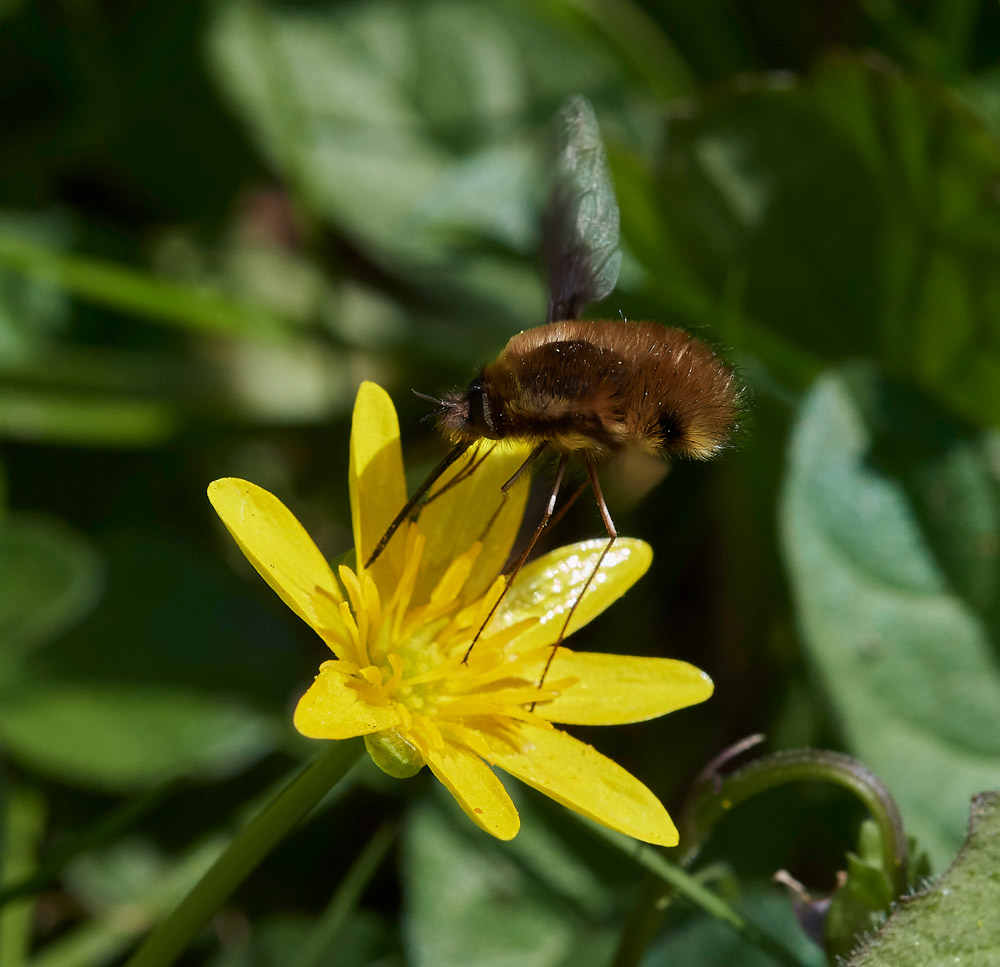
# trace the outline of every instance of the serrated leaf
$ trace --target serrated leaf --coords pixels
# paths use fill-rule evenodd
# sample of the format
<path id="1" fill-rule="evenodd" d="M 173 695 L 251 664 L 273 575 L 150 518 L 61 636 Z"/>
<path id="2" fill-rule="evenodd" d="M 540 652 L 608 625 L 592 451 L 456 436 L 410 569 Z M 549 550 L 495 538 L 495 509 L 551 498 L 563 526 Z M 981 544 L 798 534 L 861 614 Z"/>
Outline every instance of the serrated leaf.
<path id="1" fill-rule="evenodd" d="M 929 889 L 900 901 L 885 926 L 850 961 L 851 967 L 951 967 L 956 964 L 984 965 L 1000 963 L 1000 825 L 1000 793 L 992 792 L 976 796 L 971 809 L 968 836 L 956 861 Z"/>
<path id="2" fill-rule="evenodd" d="M 906 416 L 921 412 L 919 398 L 881 383 L 869 370 L 858 369 L 832 373 L 819 381 L 803 404 L 793 439 L 781 507 L 782 538 L 804 645 L 830 701 L 850 752 L 865 762 L 888 784 L 901 807 L 906 825 L 937 862 L 953 853 L 962 835 L 965 801 L 977 790 L 1000 783 L 1000 673 L 996 660 L 995 578 L 1000 550 L 1000 516 L 989 442 L 938 419 L 937 424 L 914 420 L 910 435 Z"/>

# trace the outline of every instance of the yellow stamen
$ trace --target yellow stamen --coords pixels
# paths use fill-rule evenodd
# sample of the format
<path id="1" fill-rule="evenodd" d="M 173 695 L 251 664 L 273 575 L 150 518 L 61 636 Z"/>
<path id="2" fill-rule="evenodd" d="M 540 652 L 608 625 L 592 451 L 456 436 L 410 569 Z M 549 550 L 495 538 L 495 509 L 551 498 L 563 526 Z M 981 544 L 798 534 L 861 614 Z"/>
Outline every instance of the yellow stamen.
<path id="1" fill-rule="evenodd" d="M 350 637 L 353 646 L 354 658 L 357 664 L 362 665 L 368 664 L 367 655 L 363 654 L 359 639 L 358 628 L 348 602 L 345 601 L 340 603 L 339 608 L 341 618 Z"/>
<path id="2" fill-rule="evenodd" d="M 354 571 L 342 564 L 338 570 L 339 576 L 346 590 L 356 622 L 359 645 L 359 652 L 363 660 L 371 660 L 367 645 L 368 640 L 369 620 L 368 613 L 366 609 L 360 582 Z"/>
<path id="3" fill-rule="evenodd" d="M 388 691 L 394 691 L 399 685 L 403 678 L 404 666 L 403 660 L 397 653 L 390 653 L 387 657 L 388 664 L 392 670 L 391 676 L 384 684 L 384 688 Z"/>
<path id="4" fill-rule="evenodd" d="M 412 523 L 407 531 L 404 569 L 391 598 L 389 608 L 393 614 L 391 636 L 394 641 L 400 640 L 403 622 L 407 615 L 415 588 L 426 539 Z"/>

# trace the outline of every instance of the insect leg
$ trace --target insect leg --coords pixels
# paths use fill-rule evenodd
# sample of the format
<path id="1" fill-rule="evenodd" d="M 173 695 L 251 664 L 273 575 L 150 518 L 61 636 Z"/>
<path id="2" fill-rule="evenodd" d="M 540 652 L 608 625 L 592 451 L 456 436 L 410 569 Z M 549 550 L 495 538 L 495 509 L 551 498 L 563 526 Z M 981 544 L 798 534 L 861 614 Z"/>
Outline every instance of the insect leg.
<path id="1" fill-rule="evenodd" d="M 533 465 L 541 455 L 547 447 L 547 443 L 544 441 L 535 447 L 513 475 L 503 484 L 501 490 L 505 496 L 512 488 Z"/>
<path id="2" fill-rule="evenodd" d="M 542 686 L 561 643 L 565 636 L 570 622 L 577 607 L 589 588 L 618 535 L 601 490 L 595 465 L 589 455 L 585 460 L 591 486 L 608 535 L 608 541 L 602 550 L 581 591 L 574 600 L 563 624 L 557 640 L 553 645 L 540 678 L 538 688 Z"/>
<path id="3" fill-rule="evenodd" d="M 552 518 L 568 460 L 568 456 L 564 454 L 560 456 L 555 477 L 545 511 L 530 539 L 507 576 L 504 588 L 500 596 L 491 608 L 489 613 L 470 644 L 462 660 L 463 664 L 467 663 L 469 656 L 485 628 L 509 590 L 514 580 L 527 559 L 539 537 Z M 508 483 L 514 480 L 521 473 L 520 469 Z M 535 450 L 528 460 L 534 459 Z M 539 447 L 536 451 L 541 452 Z"/>
<path id="4" fill-rule="evenodd" d="M 401 525 L 421 502 L 424 496 L 436 480 L 458 459 L 469 449 L 470 444 L 462 442 L 455 445 L 410 498 L 389 525 L 365 564 L 365 568 L 371 567 L 381 554 L 392 537 Z"/>
<path id="5" fill-rule="evenodd" d="M 426 496 L 421 502 L 422 507 L 432 503 L 445 493 L 471 476 L 476 471 L 495 448 L 487 446 L 481 452 L 474 454 L 467 464 L 450 480 L 433 493 Z"/>

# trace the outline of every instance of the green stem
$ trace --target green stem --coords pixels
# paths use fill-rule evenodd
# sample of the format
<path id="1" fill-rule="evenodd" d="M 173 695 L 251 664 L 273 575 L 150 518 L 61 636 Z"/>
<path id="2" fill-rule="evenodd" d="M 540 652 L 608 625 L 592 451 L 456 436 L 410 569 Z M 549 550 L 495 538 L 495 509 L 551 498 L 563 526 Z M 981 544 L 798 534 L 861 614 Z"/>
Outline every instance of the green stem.
<path id="1" fill-rule="evenodd" d="M 69 842 L 55 851 L 39 866 L 22 876 L 4 883 L 0 890 L 0 909 L 12 900 L 41 892 L 60 875 L 68 864 L 78 856 L 89 851 L 98 849 L 115 841 L 127 832 L 155 806 L 159 805 L 176 786 L 175 782 L 171 781 L 149 789 L 116 807 L 104 817 Z"/>
<path id="2" fill-rule="evenodd" d="M 679 823 L 683 850 L 680 861 L 685 868 L 690 864 L 715 824 L 738 804 L 774 787 L 800 781 L 826 781 L 844 787 L 859 797 L 879 826 L 883 855 L 883 867 L 892 878 L 895 895 L 900 896 L 905 891 L 908 846 L 899 810 L 887 787 L 869 769 L 850 757 L 837 753 L 812 750 L 796 750 L 774 754 L 754 761 L 723 779 L 715 771 L 736 752 L 744 751 L 763 737 L 755 736 L 730 750 L 709 766 L 682 810 Z M 614 967 L 631 967 L 637 963 L 658 929 L 671 896 L 676 892 L 728 923 L 748 939 L 784 962 L 792 955 L 744 921 L 739 924 L 735 910 L 721 916 L 693 895 L 678 874 L 689 877 L 681 867 L 670 867 L 675 872 L 670 877 L 644 863 L 662 883 L 649 879 L 644 883 L 619 942 Z M 723 902 L 707 891 L 717 905 Z M 698 881 L 693 881 L 702 890 L 706 889 Z"/>
<path id="3" fill-rule="evenodd" d="M 600 826 L 587 824 L 587 828 L 608 841 L 668 886 L 670 890 L 731 928 L 747 942 L 767 953 L 778 962 L 789 967 L 802 967 L 802 962 L 795 954 L 744 917 L 736 909 L 682 868 L 666 859 L 659 850 L 631 839 L 622 834 Z M 621 945 L 614 965 L 637 963 L 642 952 L 637 943 Z M 661 905 L 665 894 L 662 888 L 656 892 Z M 652 891 L 646 891 L 646 900 L 651 901 Z M 626 948 L 631 959 L 624 959 Z M 636 939 L 642 939 L 637 930 Z"/>
<path id="4" fill-rule="evenodd" d="M 682 862 L 686 865 L 692 861 L 702 843 L 716 823 L 737 805 L 767 790 L 793 782 L 812 781 L 830 782 L 853 792 L 865 805 L 880 829 L 884 871 L 892 877 L 895 896 L 905 893 L 908 856 L 908 846 L 899 809 L 889 790 L 876 775 L 858 761 L 839 753 L 816 750 L 792 750 L 759 758 L 718 782 L 707 795 L 702 789 L 693 803 L 685 807 L 681 816 L 681 840 L 684 845 Z"/>
<path id="5" fill-rule="evenodd" d="M 367 842 L 343 878 L 327 906 L 318 918 L 316 925 L 289 963 L 288 967 L 316 967 L 324 962 L 323 958 L 332 948 L 333 941 L 357 903 L 363 891 L 385 858 L 398 832 L 398 824 L 393 821 L 385 821 Z"/>
<path id="6" fill-rule="evenodd" d="M 344 776 L 359 756 L 362 746 L 359 740 L 333 742 L 294 779 L 237 835 L 219 858 L 174 911 L 153 930 L 139 948 L 126 963 L 125 967 L 166 967 L 172 963 L 230 895 L 269 853 Z"/>

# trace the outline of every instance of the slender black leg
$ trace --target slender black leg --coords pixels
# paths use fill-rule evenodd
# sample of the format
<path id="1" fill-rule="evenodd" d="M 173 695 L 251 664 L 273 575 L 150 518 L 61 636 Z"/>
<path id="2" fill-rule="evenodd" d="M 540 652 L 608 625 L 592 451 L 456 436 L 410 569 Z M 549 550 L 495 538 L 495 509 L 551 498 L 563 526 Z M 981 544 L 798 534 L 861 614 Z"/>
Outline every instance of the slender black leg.
<path id="1" fill-rule="evenodd" d="M 568 460 L 567 455 L 561 455 L 557 467 L 555 478 L 545 510 L 541 519 L 526 546 L 518 558 L 513 568 L 507 576 L 504 588 L 500 596 L 493 605 L 489 613 L 470 644 L 462 660 L 463 664 L 467 663 L 469 656 L 485 628 L 508 592 L 514 580 L 530 554 L 538 539 L 552 518 Z M 508 483 L 515 480 L 520 474 L 520 469 Z"/>
<path id="2" fill-rule="evenodd" d="M 608 535 L 608 541 L 602 550 L 581 591 L 575 598 L 563 624 L 557 640 L 552 647 L 541 676 L 538 687 L 542 687 L 555 656 L 566 634 L 568 626 L 576 609 L 586 593 L 618 535 L 604 499 L 600 486 L 595 465 L 588 455 L 586 462 L 590 483 Z"/>
<path id="3" fill-rule="evenodd" d="M 425 506 L 435 501 L 446 492 L 471 477 L 474 472 L 480 467 L 485 460 L 493 451 L 494 447 L 484 446 L 481 453 L 474 454 L 467 464 L 450 480 L 436 491 L 424 497 L 421 502 L 421 506 Z"/>
<path id="4" fill-rule="evenodd" d="M 470 443 L 458 443 L 452 449 L 424 481 L 391 522 L 365 564 L 365 568 L 370 568 L 382 553 L 392 537 L 401 525 L 421 502 L 424 496 L 436 480 L 458 459 L 469 449 Z"/>

